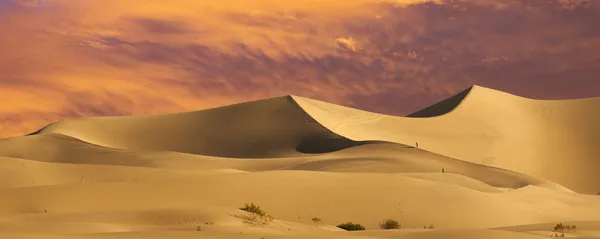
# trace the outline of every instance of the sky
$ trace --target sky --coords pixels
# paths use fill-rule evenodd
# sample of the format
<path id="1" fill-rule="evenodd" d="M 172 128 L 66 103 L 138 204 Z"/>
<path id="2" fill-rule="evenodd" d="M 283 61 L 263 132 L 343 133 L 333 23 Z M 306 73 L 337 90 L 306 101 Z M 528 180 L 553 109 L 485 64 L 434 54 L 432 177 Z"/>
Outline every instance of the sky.
<path id="1" fill-rule="evenodd" d="M 57 120 L 97 116 L 157 114 L 204 109 L 247 101 L 292 94 L 375 112 L 402 116 L 444 99 L 475 84 L 537 99 L 568 99 L 600 96 L 600 0 L 450 0 L 428 1 L 404 0 L 114 0 L 0 0 L 0 138 L 27 134 Z"/>

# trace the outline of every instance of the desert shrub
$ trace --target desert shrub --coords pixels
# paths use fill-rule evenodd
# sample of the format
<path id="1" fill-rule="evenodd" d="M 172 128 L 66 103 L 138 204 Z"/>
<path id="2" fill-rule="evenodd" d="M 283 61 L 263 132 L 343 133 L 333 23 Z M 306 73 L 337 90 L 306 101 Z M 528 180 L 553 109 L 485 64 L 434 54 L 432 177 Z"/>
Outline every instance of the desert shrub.
<path id="1" fill-rule="evenodd" d="M 267 224 L 273 220 L 274 218 L 270 215 L 269 215 L 263 210 L 258 206 L 252 203 L 248 204 L 246 203 L 244 207 L 238 209 L 251 213 L 248 215 L 234 215 L 234 216 L 243 220 L 243 222 L 253 225 L 258 226 L 262 226 Z"/>
<path id="2" fill-rule="evenodd" d="M 239 209 L 241 210 L 256 214 L 262 217 L 264 217 L 266 216 L 266 212 L 260 208 L 261 207 L 256 205 L 252 203 L 249 204 L 247 203 L 246 202 L 245 207 Z"/>
<path id="3" fill-rule="evenodd" d="M 365 230 L 365 227 L 361 226 L 363 225 L 353 223 L 351 222 L 348 222 L 341 224 L 336 227 L 346 230 L 347 231 Z"/>
<path id="4" fill-rule="evenodd" d="M 382 229 L 399 229 L 401 226 L 399 222 L 395 220 L 391 219 L 387 219 L 379 224 L 379 227 Z"/>
<path id="5" fill-rule="evenodd" d="M 565 227 L 562 223 L 559 223 L 554 226 L 554 231 L 562 231 L 566 228 Z"/>
<path id="6" fill-rule="evenodd" d="M 312 221 L 315 223 L 318 223 L 322 220 L 319 218 L 315 217 L 311 219 L 313 220 Z"/>
<path id="7" fill-rule="evenodd" d="M 553 229 L 555 231 L 559 231 L 561 232 L 575 230 L 578 228 L 574 225 L 565 225 L 561 223 L 559 223 L 555 225 Z"/>
<path id="8" fill-rule="evenodd" d="M 434 229 L 434 225 L 432 224 L 428 225 L 424 225 L 424 229 Z"/>

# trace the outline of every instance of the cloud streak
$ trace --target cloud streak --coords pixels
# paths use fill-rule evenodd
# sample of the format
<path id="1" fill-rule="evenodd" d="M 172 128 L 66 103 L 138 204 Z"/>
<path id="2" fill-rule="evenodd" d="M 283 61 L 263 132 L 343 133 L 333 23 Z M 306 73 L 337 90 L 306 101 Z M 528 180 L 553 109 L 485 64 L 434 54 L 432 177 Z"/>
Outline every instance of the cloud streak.
<path id="1" fill-rule="evenodd" d="M 147 0 L 144 4 L 113 0 L 76 2 L 63 0 L 49 0 L 33 4 L 29 2 L 0 0 L 0 28 L 4 37 L 0 39 L 0 52 L 6 53 L 0 59 L 0 94 L 10 103 L 0 108 L 0 138 L 25 134 L 56 120 L 75 117 L 164 113 L 205 108 L 268 97 L 295 94 L 376 112 L 403 115 L 433 103 L 474 84 L 478 84 L 533 98 L 549 99 L 600 96 L 600 28 L 600 4 L 596 1 L 513 0 L 509 1 L 455 0 L 432 2 L 410 1 L 323 1 L 303 0 L 273 3 L 228 1 L 216 3 L 180 0 L 167 4 Z"/>

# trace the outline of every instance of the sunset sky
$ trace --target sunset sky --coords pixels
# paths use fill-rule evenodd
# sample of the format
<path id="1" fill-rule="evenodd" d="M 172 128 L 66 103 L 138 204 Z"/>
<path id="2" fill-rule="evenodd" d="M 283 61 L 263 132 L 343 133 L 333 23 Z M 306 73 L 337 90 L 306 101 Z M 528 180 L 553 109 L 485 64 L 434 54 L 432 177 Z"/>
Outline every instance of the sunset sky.
<path id="1" fill-rule="evenodd" d="M 448 0 L 444 1 L 374 0 L 0 0 L 0 138 L 26 134 L 56 120 L 76 117 L 151 114 L 195 110 L 258 99 L 293 94 L 380 113 L 404 115 L 443 99 L 475 84 L 531 98 L 554 99 L 600 97 L 600 0 Z"/>

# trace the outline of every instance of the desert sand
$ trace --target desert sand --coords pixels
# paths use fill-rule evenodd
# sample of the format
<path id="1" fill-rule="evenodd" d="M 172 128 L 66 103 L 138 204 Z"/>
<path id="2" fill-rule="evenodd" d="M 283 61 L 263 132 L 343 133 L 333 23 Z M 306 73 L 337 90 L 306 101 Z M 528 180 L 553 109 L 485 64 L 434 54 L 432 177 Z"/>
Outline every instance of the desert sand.
<path id="1" fill-rule="evenodd" d="M 446 238 L 535 239 L 563 233 L 565 237 L 600 238 L 600 125 L 600 98 L 548 101 L 529 99 L 482 87 L 474 86 L 444 101 L 405 117 L 392 116 L 368 112 L 296 96 L 286 96 L 198 111 L 162 115 L 88 118 L 59 121 L 29 135 L 0 140 L 0 238 L 96 239 L 181 238 L 392 238 L 421 239 Z M 273 219 L 264 219 L 238 209 L 251 202 L 261 206 Z M 364 225 L 366 231 L 346 231 L 335 226 L 348 221 Z M 385 219 L 398 220 L 401 229 L 383 230 L 377 226 Z M 552 231 L 557 223 L 576 225 L 576 230 Z M 434 229 L 423 229 L 432 224 Z"/>

